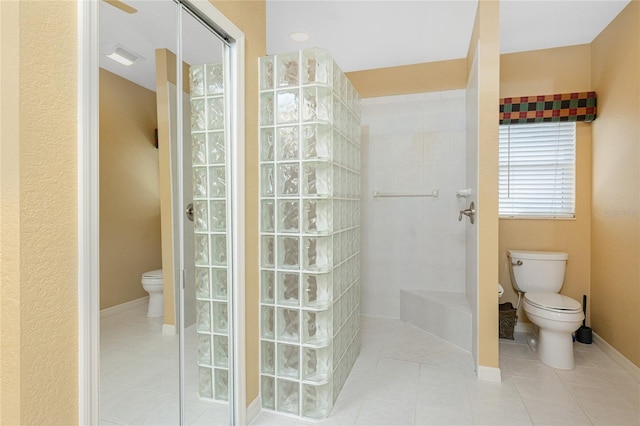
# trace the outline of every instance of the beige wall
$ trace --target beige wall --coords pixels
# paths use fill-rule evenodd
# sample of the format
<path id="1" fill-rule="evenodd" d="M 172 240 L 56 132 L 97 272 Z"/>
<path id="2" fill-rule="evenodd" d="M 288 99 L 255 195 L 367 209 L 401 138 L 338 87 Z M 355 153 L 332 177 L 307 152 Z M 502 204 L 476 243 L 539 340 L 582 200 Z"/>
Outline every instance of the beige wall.
<path id="1" fill-rule="evenodd" d="M 0 220 L 2 227 L 0 244 L 2 328 L 1 332 L 0 361 L 0 423 L 4 425 L 31 424 L 78 424 L 78 408 L 77 209 L 77 5 L 73 2 L 25 1 L 18 2 L 0 2 L 2 105 L 2 123 L 0 149 L 2 197 Z"/>
<path id="2" fill-rule="evenodd" d="M 246 268 L 246 347 L 247 385 L 246 396 L 248 405 L 259 395 L 259 354 L 258 305 L 259 301 L 258 248 L 258 202 L 259 198 L 258 153 L 258 58 L 266 54 L 266 1 L 219 1 L 215 0 L 211 2 L 229 19 L 244 32 L 246 38 L 245 53 L 245 171 L 245 182 L 246 188 L 245 197 L 246 219 L 245 223 L 246 239 Z"/>
<path id="3" fill-rule="evenodd" d="M 154 131 L 157 126 L 155 93 L 100 68 L 100 131 L 99 136 L 100 154 L 100 304 L 103 309 L 148 295 L 141 286 L 141 274 L 146 271 L 161 268 L 160 217 L 158 169 L 158 151 L 155 147 Z"/>
<path id="4" fill-rule="evenodd" d="M 593 124 L 593 172 L 591 264 L 591 293 L 592 327 L 596 333 L 613 346 L 636 365 L 640 367 L 640 334 L 637 329 L 640 321 L 640 237 L 640 3 L 634 0 L 618 16 L 592 43 L 591 59 L 593 88 L 598 94 L 598 117 Z"/>
<path id="5" fill-rule="evenodd" d="M 499 281 L 505 289 L 505 293 L 499 302 L 512 302 L 515 307 L 518 295 L 512 287 L 506 251 L 510 249 L 560 251 L 567 252 L 569 256 L 564 284 L 560 292 L 581 302 L 583 294 L 590 295 L 590 240 L 591 164 L 591 123 L 577 123 L 576 134 L 576 220 L 533 220 L 501 219 L 499 231 Z M 501 55 L 500 97 L 540 95 L 586 91 L 591 90 L 590 53 L 590 45 L 575 46 Z M 517 318 L 524 323 L 529 322 L 521 307 Z"/>
<path id="6" fill-rule="evenodd" d="M 498 250 L 498 108 L 500 71 L 499 18 L 499 3 L 491 0 L 480 0 L 468 58 L 468 65 L 475 52 L 474 46 L 478 46 L 478 65 L 479 69 L 478 84 L 479 111 L 478 118 L 478 194 L 477 198 L 478 240 L 478 366 L 498 368 L 498 302 L 496 294 L 496 285 L 498 278 L 498 266 L 496 261 Z"/>
<path id="7" fill-rule="evenodd" d="M 467 60 L 465 58 L 453 60 L 436 62 L 367 70 L 345 73 L 362 98 L 398 95 L 458 89 L 465 88 L 467 80 Z"/>

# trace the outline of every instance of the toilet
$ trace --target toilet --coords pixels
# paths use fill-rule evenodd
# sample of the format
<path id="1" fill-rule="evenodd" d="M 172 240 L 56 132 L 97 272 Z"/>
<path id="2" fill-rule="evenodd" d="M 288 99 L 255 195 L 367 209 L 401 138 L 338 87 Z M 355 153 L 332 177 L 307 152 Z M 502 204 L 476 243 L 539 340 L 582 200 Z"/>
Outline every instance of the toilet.
<path id="1" fill-rule="evenodd" d="M 584 314 L 580 303 L 572 298 L 558 294 L 563 284 L 566 264 L 568 257 L 568 253 L 556 252 L 530 251 L 509 250 L 508 253 L 512 283 L 516 291 L 524 294 L 524 310 L 530 321 L 538 327 L 538 339 L 529 341 L 539 360 L 545 364 L 554 368 L 565 370 L 570 370 L 574 368 L 574 359 L 572 334 L 580 327 L 584 318 Z"/>
<path id="2" fill-rule="evenodd" d="M 163 317 L 163 277 L 161 268 L 143 273 L 141 282 L 144 290 L 149 293 L 149 301 L 147 313 L 148 317 Z"/>

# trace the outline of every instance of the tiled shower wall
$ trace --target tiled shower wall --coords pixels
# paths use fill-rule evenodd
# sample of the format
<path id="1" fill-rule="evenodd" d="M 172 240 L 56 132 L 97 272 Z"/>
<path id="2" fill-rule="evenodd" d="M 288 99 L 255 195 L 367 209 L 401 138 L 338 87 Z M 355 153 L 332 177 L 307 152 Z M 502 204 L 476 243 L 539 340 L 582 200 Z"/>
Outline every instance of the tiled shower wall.
<path id="1" fill-rule="evenodd" d="M 465 89 L 440 92 L 364 99 L 361 103 L 363 132 L 362 147 L 362 291 L 361 310 L 362 314 L 396 318 L 400 318 L 400 289 L 404 288 L 465 293 L 465 222 L 458 222 L 459 209 L 465 208 L 465 199 L 456 197 L 456 191 L 465 188 L 466 170 Z M 392 193 L 425 193 L 439 189 L 439 198 L 372 198 L 373 190 Z"/>
<path id="2" fill-rule="evenodd" d="M 359 96 L 328 53 L 318 48 L 260 59 L 260 94 L 261 242 L 260 246 L 261 274 L 260 334 L 261 338 L 261 400 L 264 408 L 300 416 L 319 419 L 327 417 L 359 351 L 359 321 L 360 229 L 359 225 L 360 165 L 360 113 Z"/>

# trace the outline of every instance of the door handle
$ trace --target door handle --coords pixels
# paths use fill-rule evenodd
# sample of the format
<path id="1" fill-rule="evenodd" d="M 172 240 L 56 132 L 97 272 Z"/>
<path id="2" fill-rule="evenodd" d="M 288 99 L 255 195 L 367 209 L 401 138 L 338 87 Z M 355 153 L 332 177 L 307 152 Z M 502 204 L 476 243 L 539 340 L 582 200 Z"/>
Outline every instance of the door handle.
<path id="1" fill-rule="evenodd" d="M 194 221 L 194 207 L 193 203 L 189 203 L 186 208 L 185 210 L 186 218 L 192 222 Z"/>
<path id="2" fill-rule="evenodd" d="M 470 223 L 474 225 L 475 207 L 473 200 L 470 204 L 469 208 L 462 210 L 460 210 L 459 215 L 459 221 L 462 221 L 462 216 L 464 215 L 468 217 L 469 217 Z"/>

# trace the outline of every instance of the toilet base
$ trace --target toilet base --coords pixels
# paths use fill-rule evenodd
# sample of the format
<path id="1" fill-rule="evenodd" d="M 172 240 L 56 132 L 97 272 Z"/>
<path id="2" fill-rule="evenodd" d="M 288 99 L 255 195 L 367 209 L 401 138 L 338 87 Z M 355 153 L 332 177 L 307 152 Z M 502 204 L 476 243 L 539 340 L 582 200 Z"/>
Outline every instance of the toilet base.
<path id="1" fill-rule="evenodd" d="M 149 301 L 147 313 L 147 317 L 155 318 L 164 316 L 163 295 L 162 293 L 149 293 Z"/>
<path id="2" fill-rule="evenodd" d="M 539 328 L 535 351 L 538 358 L 541 362 L 553 368 L 565 370 L 571 370 L 575 368 L 573 346 L 573 342 L 571 333 L 561 332 L 557 332 L 550 330 L 546 330 Z"/>

